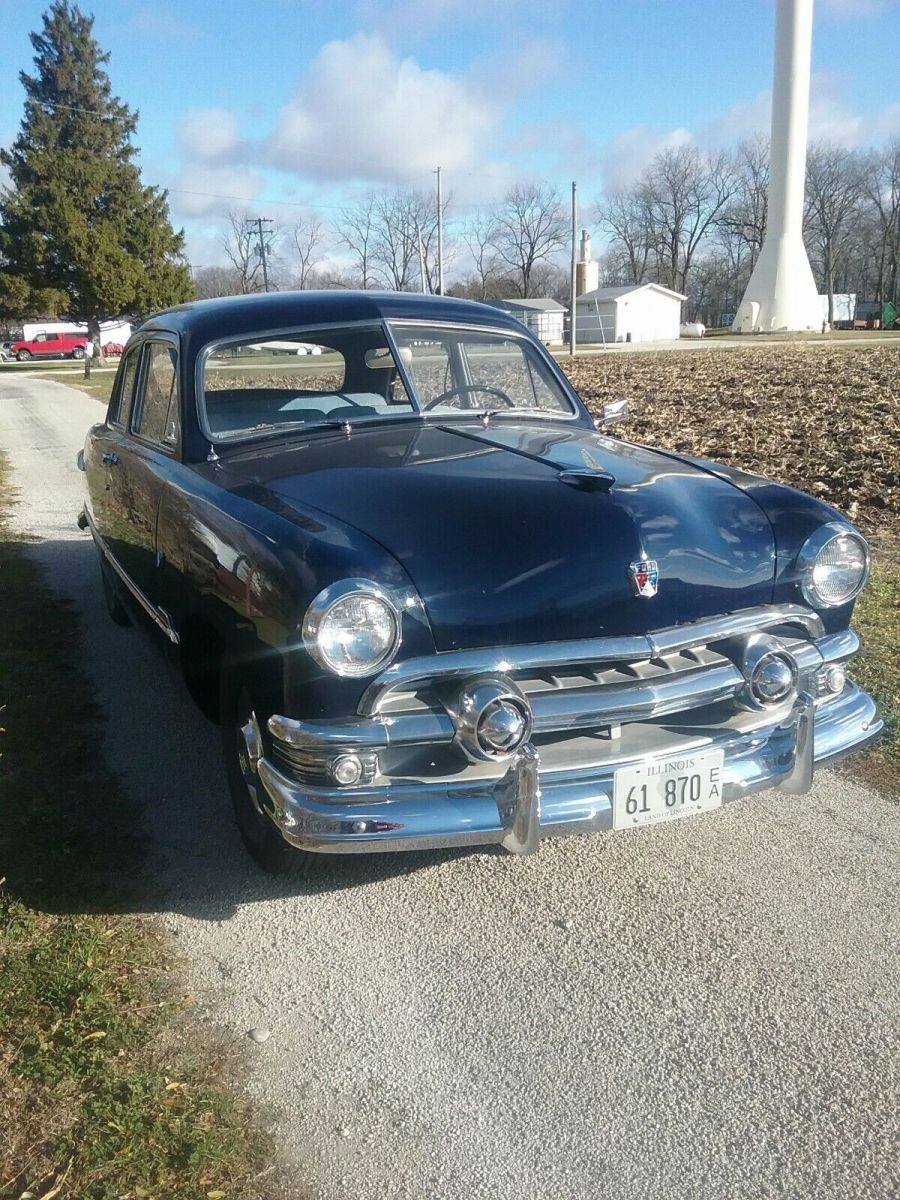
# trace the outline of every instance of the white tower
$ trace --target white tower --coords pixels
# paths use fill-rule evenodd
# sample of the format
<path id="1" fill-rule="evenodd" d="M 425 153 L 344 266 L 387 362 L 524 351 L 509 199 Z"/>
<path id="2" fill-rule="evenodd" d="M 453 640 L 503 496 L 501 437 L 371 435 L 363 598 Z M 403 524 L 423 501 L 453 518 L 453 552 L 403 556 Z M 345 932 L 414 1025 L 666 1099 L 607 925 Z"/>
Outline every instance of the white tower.
<path id="1" fill-rule="evenodd" d="M 591 259 L 591 239 L 587 230 L 582 230 L 580 259 L 576 264 L 576 295 L 580 296 L 597 289 L 599 285 L 599 263 Z"/>
<path id="2" fill-rule="evenodd" d="M 811 63 L 813 0 L 777 0 L 767 227 L 764 243 L 731 328 L 739 332 L 798 331 L 821 327 L 820 301 L 802 237 Z"/>

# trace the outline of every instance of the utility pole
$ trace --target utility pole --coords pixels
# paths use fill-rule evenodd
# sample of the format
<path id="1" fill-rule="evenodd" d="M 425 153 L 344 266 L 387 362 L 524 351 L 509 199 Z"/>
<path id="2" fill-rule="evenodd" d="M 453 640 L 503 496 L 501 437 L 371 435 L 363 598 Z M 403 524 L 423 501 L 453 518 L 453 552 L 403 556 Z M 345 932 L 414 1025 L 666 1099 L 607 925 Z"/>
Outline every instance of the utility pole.
<path id="1" fill-rule="evenodd" d="M 416 221 L 416 230 L 418 253 L 420 268 L 420 279 L 421 291 L 424 295 L 427 290 L 425 264 L 423 246 L 420 226 Z"/>
<path id="2" fill-rule="evenodd" d="M 571 357 L 575 358 L 576 348 L 576 241 L 577 219 L 576 190 L 576 183 L 574 180 L 571 186 L 572 190 L 571 195 L 571 267 L 570 290 L 570 323 L 569 352 Z"/>
<path id="3" fill-rule="evenodd" d="M 259 252 L 263 273 L 264 289 L 265 293 L 269 291 L 269 284 L 267 266 L 265 234 L 272 232 L 271 230 L 263 230 L 264 225 L 273 225 L 274 223 L 270 218 L 251 218 L 247 222 L 248 226 L 256 226 L 258 234 L 259 244 Z"/>
<path id="4" fill-rule="evenodd" d="M 437 257 L 438 279 L 437 294 L 442 296 L 444 292 L 443 232 L 442 191 L 442 170 L 440 166 L 436 167 L 437 186 Z"/>

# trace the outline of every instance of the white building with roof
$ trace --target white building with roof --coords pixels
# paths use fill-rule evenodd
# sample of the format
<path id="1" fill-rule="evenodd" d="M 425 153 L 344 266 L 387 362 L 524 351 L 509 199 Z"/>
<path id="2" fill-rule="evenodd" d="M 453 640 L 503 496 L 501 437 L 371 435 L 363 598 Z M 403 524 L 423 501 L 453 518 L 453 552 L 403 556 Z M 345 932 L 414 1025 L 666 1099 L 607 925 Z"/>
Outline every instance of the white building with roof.
<path id="1" fill-rule="evenodd" d="M 546 343 L 561 343 L 564 339 L 564 319 L 567 308 L 552 298 L 523 299 L 519 298 L 487 299 L 484 303 L 503 310 L 524 324 L 540 340 Z"/>
<path id="2" fill-rule="evenodd" d="M 678 339 L 680 333 L 682 305 L 687 296 L 656 283 L 598 288 L 576 299 L 577 340 L 579 344 L 628 342 L 639 343 Z"/>

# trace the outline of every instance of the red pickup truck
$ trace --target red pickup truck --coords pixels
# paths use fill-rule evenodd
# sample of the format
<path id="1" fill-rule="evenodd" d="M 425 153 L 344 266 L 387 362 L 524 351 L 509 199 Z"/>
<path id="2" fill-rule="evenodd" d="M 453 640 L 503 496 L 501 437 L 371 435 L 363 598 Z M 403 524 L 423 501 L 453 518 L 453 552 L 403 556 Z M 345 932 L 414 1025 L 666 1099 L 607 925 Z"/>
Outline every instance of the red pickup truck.
<path id="1" fill-rule="evenodd" d="M 12 342 L 9 352 L 19 361 L 25 361 L 32 358 L 53 357 L 80 359 L 84 357 L 84 349 L 89 337 L 76 331 L 41 332 L 30 340 L 21 340 Z"/>

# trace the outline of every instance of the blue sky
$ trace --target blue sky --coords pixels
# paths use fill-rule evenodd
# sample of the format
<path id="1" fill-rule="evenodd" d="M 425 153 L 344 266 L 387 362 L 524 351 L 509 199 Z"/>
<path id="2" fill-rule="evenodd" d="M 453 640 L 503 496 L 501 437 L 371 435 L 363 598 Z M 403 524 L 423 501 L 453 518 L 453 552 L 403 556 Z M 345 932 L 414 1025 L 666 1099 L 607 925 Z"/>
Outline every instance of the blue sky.
<path id="1" fill-rule="evenodd" d="M 565 188 L 577 178 L 586 214 L 603 187 L 625 182 L 661 147 L 687 141 L 715 147 L 768 127 L 774 0 L 628 0 L 231 0 L 99 0 L 82 6 L 96 15 L 95 36 L 111 54 L 109 69 L 115 91 L 141 113 L 138 137 L 146 180 L 169 187 L 174 219 L 187 229 L 191 259 L 205 265 L 217 256 L 213 234 L 228 206 L 243 206 L 290 222 L 307 208 L 325 220 L 362 188 L 399 183 L 431 188 L 433 166 L 441 162 L 457 216 L 499 195 L 512 179 L 541 176 Z M 900 100 L 896 89 L 900 20 L 898 0 L 816 0 L 811 135 L 860 146 L 900 132 Z M 39 27 L 43 4 L 32 0 L 0 0 L 0 143 L 16 135 L 23 95 L 16 74 L 32 64 L 28 32 Z"/>

